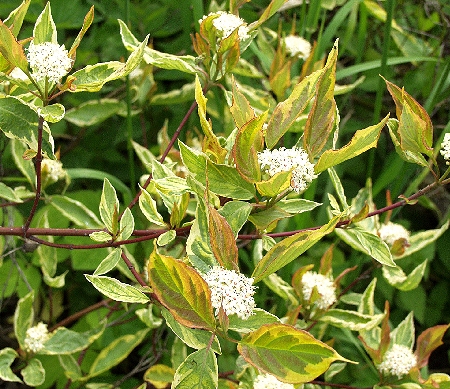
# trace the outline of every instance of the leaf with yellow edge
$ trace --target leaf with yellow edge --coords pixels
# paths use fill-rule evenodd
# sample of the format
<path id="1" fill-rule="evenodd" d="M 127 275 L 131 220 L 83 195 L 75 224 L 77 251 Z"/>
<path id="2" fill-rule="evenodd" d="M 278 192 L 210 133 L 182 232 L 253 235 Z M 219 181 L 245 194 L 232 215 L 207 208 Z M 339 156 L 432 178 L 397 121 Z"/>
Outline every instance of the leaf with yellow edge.
<path id="1" fill-rule="evenodd" d="M 243 93 L 239 91 L 237 84 L 233 76 L 232 79 L 232 104 L 230 108 L 230 111 L 237 127 L 240 128 L 246 123 L 255 117 L 255 113 L 249 102 L 246 98 Z"/>
<path id="2" fill-rule="evenodd" d="M 380 123 L 355 132 L 351 140 L 343 147 L 337 150 L 326 150 L 320 157 L 314 168 L 315 173 L 317 174 L 331 167 L 339 164 L 347 160 L 355 157 L 371 148 L 376 147 L 381 131 L 387 122 L 389 115 L 387 115 Z"/>
<path id="3" fill-rule="evenodd" d="M 186 264 L 172 257 L 161 255 L 155 249 L 150 256 L 148 268 L 149 281 L 154 293 L 158 299 L 171 313 L 179 323 L 191 328 L 201 328 L 209 330 L 214 330 L 215 320 L 211 303 L 211 293 L 207 284 L 197 271 Z"/>
<path id="4" fill-rule="evenodd" d="M 256 187 L 259 193 L 263 196 L 270 197 L 274 197 L 289 188 L 291 180 L 292 175 L 292 171 L 284 171 L 277 173 L 269 179 L 265 181 L 256 182 Z"/>
<path id="5" fill-rule="evenodd" d="M 396 113 L 399 123 L 397 130 L 397 135 L 400 139 L 401 149 L 425 154 L 429 157 L 433 157 L 433 128 L 430 117 L 423 107 L 410 95 L 403 89 L 390 82 L 385 80 L 389 92 L 394 100 L 396 107 Z"/>
<path id="6" fill-rule="evenodd" d="M 68 53 L 68 54 L 71 59 L 75 60 L 76 56 L 76 51 L 83 37 L 88 29 L 92 23 L 94 19 L 94 6 L 92 6 L 86 15 L 84 19 L 82 27 L 76 38 L 73 43 Z"/>
<path id="7" fill-rule="evenodd" d="M 214 156 L 214 162 L 222 163 L 227 153 L 227 150 L 223 148 L 220 144 L 218 139 L 214 133 L 212 129 L 212 125 L 210 121 L 206 118 L 206 108 L 207 98 L 203 94 L 202 88 L 199 80 L 198 75 L 196 75 L 195 84 L 195 99 L 198 105 L 198 112 L 202 129 L 205 135 L 203 142 L 203 151 L 211 157 L 211 155 Z"/>
<path id="8" fill-rule="evenodd" d="M 318 229 L 303 231 L 284 239 L 273 246 L 257 264 L 252 275 L 255 283 L 259 281 L 280 269 L 292 261 L 315 244 L 324 236 L 332 232 L 339 220 L 340 216 L 339 215 L 334 217 L 325 225 Z"/>
<path id="9" fill-rule="evenodd" d="M 332 348 L 326 344 L 314 338 L 310 333 L 285 324 L 277 323 L 264 325 L 255 331 L 243 336 L 242 340 L 238 343 L 238 350 L 245 360 L 260 370 L 275 376 L 283 382 L 296 383 L 303 383 L 308 382 L 316 378 L 327 370 L 332 362 L 340 360 L 350 362 L 341 356 Z"/>
<path id="10" fill-rule="evenodd" d="M 338 51 L 338 43 L 337 39 L 329 55 L 325 66 L 324 71 L 321 75 L 317 85 L 315 98 L 305 126 L 303 141 L 303 147 L 308 153 L 311 159 L 318 155 L 327 143 L 333 130 L 336 117 L 336 103 L 334 99 L 335 76 Z"/>
<path id="11" fill-rule="evenodd" d="M 0 20 L 0 52 L 7 61 L 14 67 L 18 67 L 25 72 L 28 73 L 28 62 L 25 55 L 22 45 L 18 42 L 13 34 L 9 28 Z"/>
<path id="12" fill-rule="evenodd" d="M 239 128 L 233 148 L 232 152 L 233 158 L 236 164 L 236 168 L 241 176 L 246 180 L 250 182 L 255 182 L 261 180 L 261 171 L 257 153 L 262 151 L 264 142 L 263 137 L 263 126 L 267 118 L 267 111 L 261 115 L 252 119 Z"/>

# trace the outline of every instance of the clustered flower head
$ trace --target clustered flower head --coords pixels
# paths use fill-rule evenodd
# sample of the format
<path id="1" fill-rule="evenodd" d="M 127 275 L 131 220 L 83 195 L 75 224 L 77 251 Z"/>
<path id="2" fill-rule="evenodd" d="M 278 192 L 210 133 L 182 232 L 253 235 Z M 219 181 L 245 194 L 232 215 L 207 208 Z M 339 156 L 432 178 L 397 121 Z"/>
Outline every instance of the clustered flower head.
<path id="1" fill-rule="evenodd" d="M 255 379 L 253 385 L 253 389 L 294 389 L 294 386 L 291 384 L 282 382 L 278 380 L 275 376 L 268 374 L 259 374 Z"/>
<path id="2" fill-rule="evenodd" d="M 301 37 L 293 35 L 289 35 L 284 38 L 284 43 L 287 51 L 292 58 L 297 56 L 306 60 L 309 56 L 311 52 L 311 45 L 308 41 Z"/>
<path id="3" fill-rule="evenodd" d="M 409 373 L 409 371 L 417 365 L 417 360 L 411 349 L 407 347 L 402 345 L 394 344 L 390 350 L 386 353 L 382 362 L 378 365 L 378 369 L 380 373 L 388 375 L 396 376 L 400 379 L 405 375 Z"/>
<path id="4" fill-rule="evenodd" d="M 444 136 L 441 146 L 441 148 L 440 152 L 443 157 L 446 161 L 446 165 L 450 165 L 450 133 L 446 133 Z"/>
<path id="5" fill-rule="evenodd" d="M 241 41 L 249 38 L 249 30 L 247 24 L 244 20 L 233 14 L 222 11 L 218 11 L 220 12 L 211 13 L 199 20 L 199 24 L 206 18 L 212 15 L 219 15 L 212 21 L 213 25 L 221 36 L 222 39 L 227 37 L 234 31 L 238 28 L 238 36 Z"/>
<path id="6" fill-rule="evenodd" d="M 27 57 L 29 64 L 32 70 L 32 74 L 35 80 L 38 81 L 47 79 L 50 82 L 56 83 L 57 82 L 68 73 L 72 66 L 72 59 L 68 57 L 68 52 L 65 48 L 64 45 L 60 46 L 54 43 L 48 42 L 41 43 L 36 45 L 33 42 L 29 45 Z"/>
<path id="7" fill-rule="evenodd" d="M 216 316 L 221 306 L 227 315 L 235 314 L 244 320 L 249 318 L 252 314 L 255 307 L 255 302 L 253 296 L 255 292 L 255 288 L 253 285 L 253 278 L 249 278 L 233 270 L 229 270 L 225 269 L 220 266 L 215 266 L 203 276 L 211 291 L 211 299 L 212 305 L 216 310 Z"/>
<path id="8" fill-rule="evenodd" d="M 331 279 L 323 275 L 313 271 L 308 271 L 303 274 L 302 279 L 302 292 L 304 300 L 310 300 L 314 287 L 316 287 L 317 291 L 320 296 L 314 303 L 319 309 L 326 309 L 336 302 L 336 289 Z"/>
<path id="9" fill-rule="evenodd" d="M 42 160 L 41 170 L 43 182 L 42 185 L 44 187 L 56 182 L 61 179 L 64 179 L 66 176 L 66 171 L 63 169 L 62 164 L 59 160 L 54 160 L 46 158 Z"/>
<path id="10" fill-rule="evenodd" d="M 34 326 L 29 328 L 26 332 L 26 336 L 24 342 L 26 351 L 30 351 L 35 353 L 39 351 L 44 347 L 44 343 L 48 340 L 50 336 L 48 332 L 47 325 L 41 322 Z"/>
<path id="11" fill-rule="evenodd" d="M 267 149 L 262 152 L 258 153 L 258 161 L 262 170 L 271 177 L 278 173 L 292 170 L 291 185 L 292 189 L 298 193 L 304 191 L 311 182 L 318 176 L 314 174 L 314 164 L 310 163 L 307 153 L 302 148 L 293 146 L 295 147 L 288 149 L 282 147 L 278 149 L 270 150 Z"/>
<path id="12" fill-rule="evenodd" d="M 380 228 L 378 232 L 380 238 L 390 246 L 392 246 L 398 239 L 403 239 L 408 243 L 410 235 L 408 230 L 400 224 L 390 222 L 386 224 L 383 224 Z"/>

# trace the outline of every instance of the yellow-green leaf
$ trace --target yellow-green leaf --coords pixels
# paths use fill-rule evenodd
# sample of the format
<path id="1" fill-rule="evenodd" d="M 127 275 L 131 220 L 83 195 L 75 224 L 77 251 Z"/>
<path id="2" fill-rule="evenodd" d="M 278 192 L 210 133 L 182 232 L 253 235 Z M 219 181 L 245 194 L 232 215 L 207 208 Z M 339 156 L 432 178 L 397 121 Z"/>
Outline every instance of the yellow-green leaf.
<path id="1" fill-rule="evenodd" d="M 317 174 L 331 167 L 357 156 L 371 148 L 376 147 L 381 131 L 387 122 L 389 115 L 387 115 L 381 122 L 373 126 L 370 126 L 364 129 L 356 131 L 351 140 L 343 147 L 337 150 L 326 150 L 320 157 L 314 168 L 315 173 Z"/>
<path id="2" fill-rule="evenodd" d="M 291 326 L 279 323 L 270 324 L 264 325 L 257 330 L 244 336 L 238 345 L 238 350 L 245 360 L 260 370 L 273 375 L 285 382 L 294 383 L 304 383 L 313 380 L 326 371 L 332 362 L 339 360 L 344 361 L 348 361 L 337 353 L 334 349 L 322 342 L 316 339 L 309 333 Z"/>
<path id="3" fill-rule="evenodd" d="M 172 257 L 161 255 L 155 249 L 150 256 L 148 268 L 149 280 L 152 288 L 159 301 L 168 309 L 178 322 L 190 328 L 202 328 L 210 330 L 214 328 L 215 320 L 211 303 L 211 293 L 208 286 L 202 277 L 193 268 L 182 262 Z"/>
<path id="4" fill-rule="evenodd" d="M 252 276 L 255 280 L 255 283 L 259 281 L 280 269 L 292 261 L 320 240 L 324 236 L 332 232 L 339 220 L 339 216 L 337 216 L 332 219 L 327 224 L 316 230 L 311 230 L 300 232 L 294 235 L 284 239 L 272 247 L 258 263 L 256 266 Z"/>
<path id="5" fill-rule="evenodd" d="M 7 61 L 14 67 L 18 67 L 25 72 L 28 72 L 28 62 L 23 49 L 22 45 L 18 42 L 13 34 L 9 28 L 0 20 L 0 52 Z"/>

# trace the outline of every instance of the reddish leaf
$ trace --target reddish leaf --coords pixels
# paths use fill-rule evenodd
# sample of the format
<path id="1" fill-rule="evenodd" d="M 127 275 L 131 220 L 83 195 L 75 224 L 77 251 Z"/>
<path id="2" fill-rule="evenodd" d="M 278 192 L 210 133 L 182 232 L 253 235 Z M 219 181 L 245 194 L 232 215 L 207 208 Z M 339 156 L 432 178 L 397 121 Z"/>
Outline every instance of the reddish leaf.
<path id="1" fill-rule="evenodd" d="M 419 336 L 417 340 L 417 345 L 415 353 L 418 359 L 418 367 L 419 369 L 427 365 L 431 353 L 438 347 L 443 344 L 442 339 L 444 334 L 450 326 L 450 324 L 446 325 L 440 325 L 429 328 L 422 332 Z"/>

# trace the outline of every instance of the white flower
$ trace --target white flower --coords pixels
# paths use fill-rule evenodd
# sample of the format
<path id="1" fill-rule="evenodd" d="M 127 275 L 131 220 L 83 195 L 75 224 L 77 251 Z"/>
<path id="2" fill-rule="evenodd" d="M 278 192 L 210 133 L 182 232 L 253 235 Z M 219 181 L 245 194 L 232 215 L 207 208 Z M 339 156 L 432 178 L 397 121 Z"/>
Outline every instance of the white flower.
<path id="1" fill-rule="evenodd" d="M 292 170 L 291 185 L 292 189 L 298 193 L 304 191 L 312 180 L 318 177 L 314 173 L 314 164 L 310 163 L 306 152 L 302 148 L 296 147 L 289 149 L 282 147 L 279 149 L 269 150 L 267 149 L 262 152 L 258 153 L 258 161 L 260 164 L 261 169 L 271 177 L 278 173 Z"/>
<path id="2" fill-rule="evenodd" d="M 316 287 L 317 291 L 320 296 L 314 303 L 318 308 L 322 309 L 326 309 L 330 306 L 336 302 L 336 289 L 331 279 L 321 274 L 312 271 L 308 271 L 302 275 L 302 292 L 304 300 L 310 300 L 314 287 Z"/>
<path id="3" fill-rule="evenodd" d="M 66 177 L 66 172 L 62 167 L 62 163 L 58 160 L 54 160 L 46 158 L 42 160 L 41 168 L 43 183 L 43 187 L 51 184 L 57 182 L 57 181 Z"/>
<path id="4" fill-rule="evenodd" d="M 417 365 L 417 360 L 411 349 L 407 347 L 402 345 L 394 344 L 390 350 L 386 353 L 382 362 L 378 367 L 379 372 L 383 374 L 396 375 L 399 379 L 408 374 L 411 369 Z"/>
<path id="5" fill-rule="evenodd" d="M 237 16 L 233 14 L 221 11 L 215 13 L 211 13 L 199 20 L 199 24 L 207 17 L 214 15 L 219 15 L 212 22 L 213 25 L 219 33 L 221 38 L 225 38 L 229 36 L 232 32 L 238 29 L 238 36 L 241 41 L 249 38 L 249 30 L 245 21 Z"/>
<path id="6" fill-rule="evenodd" d="M 446 165 L 450 165 L 450 133 L 446 133 L 442 142 L 441 147 L 442 148 L 440 151 L 441 154 L 446 161 Z"/>
<path id="7" fill-rule="evenodd" d="M 211 291 L 211 297 L 212 305 L 216 310 L 216 316 L 221 306 L 227 315 L 235 314 L 242 319 L 248 319 L 252 314 L 255 307 L 255 302 L 253 296 L 255 292 L 255 288 L 253 285 L 253 278 L 248 278 L 244 275 L 232 270 L 228 270 L 219 266 L 215 266 L 203 276 Z"/>
<path id="8" fill-rule="evenodd" d="M 61 47 L 57 44 L 49 42 L 45 42 L 37 45 L 31 43 L 28 49 L 27 59 L 32 70 L 32 74 L 35 80 L 38 81 L 43 80 L 47 78 L 49 82 L 57 82 L 68 73 L 72 66 L 72 59 L 69 58 L 68 53 L 63 44 Z"/>
<path id="9" fill-rule="evenodd" d="M 400 239 L 405 239 L 406 242 L 408 242 L 410 236 L 408 230 L 400 224 L 389 222 L 390 223 L 384 224 L 380 227 L 378 233 L 380 238 L 390 246 L 394 245 L 394 242 Z"/>
<path id="10" fill-rule="evenodd" d="M 35 353 L 41 350 L 44 346 L 45 341 L 49 339 L 50 336 L 48 332 L 47 325 L 41 322 L 35 326 L 29 328 L 26 332 L 26 336 L 24 342 L 26 351 L 31 351 Z"/>
<path id="11" fill-rule="evenodd" d="M 311 52 L 311 45 L 308 41 L 301 37 L 293 35 L 289 35 L 284 38 L 284 42 L 287 52 L 293 57 L 297 56 L 306 60 L 309 56 Z"/>
<path id="12" fill-rule="evenodd" d="M 275 376 L 268 374 L 259 374 L 255 379 L 253 385 L 253 389 L 294 389 L 293 385 L 288 383 L 284 383 L 278 380 Z"/>

